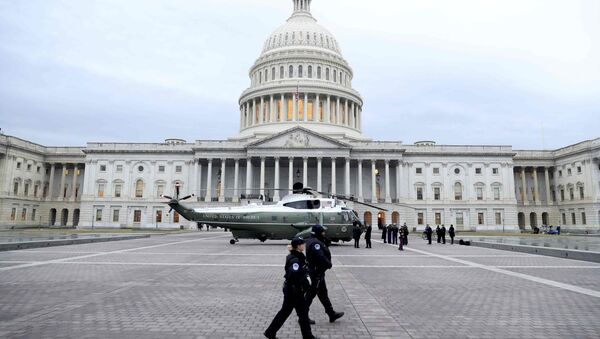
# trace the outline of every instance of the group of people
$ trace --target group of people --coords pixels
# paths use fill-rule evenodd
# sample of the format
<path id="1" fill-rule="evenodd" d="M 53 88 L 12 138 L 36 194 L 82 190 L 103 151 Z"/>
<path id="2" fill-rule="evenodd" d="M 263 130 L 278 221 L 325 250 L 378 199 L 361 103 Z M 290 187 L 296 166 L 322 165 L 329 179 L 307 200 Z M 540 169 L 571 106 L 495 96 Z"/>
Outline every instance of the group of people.
<path id="1" fill-rule="evenodd" d="M 311 325 L 316 323 L 309 318 L 309 310 L 313 299 L 317 296 L 323 305 L 331 323 L 342 317 L 345 312 L 335 312 L 329 298 L 325 278 L 325 272 L 332 268 L 331 253 L 328 247 L 328 241 L 325 235 L 325 229 L 320 225 L 314 225 L 310 237 L 306 241 L 299 237 L 294 238 L 288 247 L 289 253 L 286 259 L 283 291 L 284 297 L 282 307 L 264 333 L 265 337 L 272 339 L 276 338 L 277 333 L 294 309 L 299 317 L 299 323 L 303 339 L 312 339 L 317 338 L 312 334 Z M 306 255 L 303 253 L 306 247 Z"/>
<path id="2" fill-rule="evenodd" d="M 382 239 L 384 243 L 395 244 L 399 244 L 399 239 L 401 245 L 408 245 L 408 239 L 409 231 L 408 227 L 406 223 L 399 227 L 397 224 L 385 225 L 382 226 Z"/>
<path id="3" fill-rule="evenodd" d="M 437 243 L 446 244 L 446 232 L 450 236 L 451 244 L 454 244 L 454 239 L 456 234 L 455 229 L 453 225 L 447 230 L 442 223 L 441 228 L 438 224 L 435 231 L 437 236 Z M 427 223 L 424 233 L 430 246 L 432 243 L 432 239 L 433 229 Z"/>
<path id="4" fill-rule="evenodd" d="M 354 221 L 353 226 L 353 238 L 355 242 L 354 245 L 355 248 L 360 248 L 360 238 L 362 234 L 362 230 L 360 226 L 360 223 Z M 372 230 L 372 226 L 371 225 L 367 225 L 365 232 L 365 236 L 366 248 L 372 248 L 371 239 Z"/>

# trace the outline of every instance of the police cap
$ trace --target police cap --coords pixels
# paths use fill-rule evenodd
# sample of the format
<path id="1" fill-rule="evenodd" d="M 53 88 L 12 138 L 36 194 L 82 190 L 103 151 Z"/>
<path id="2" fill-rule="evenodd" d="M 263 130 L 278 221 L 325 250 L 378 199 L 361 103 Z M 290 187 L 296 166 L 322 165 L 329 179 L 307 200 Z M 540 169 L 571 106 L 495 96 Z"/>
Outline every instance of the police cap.
<path id="1" fill-rule="evenodd" d="M 305 243 L 304 239 L 301 237 L 295 237 L 291 242 L 291 246 L 295 248 Z"/>
<path id="2" fill-rule="evenodd" d="M 314 225 L 312 228 L 312 233 L 317 235 L 319 234 L 323 234 L 325 231 L 324 227 L 320 225 Z"/>

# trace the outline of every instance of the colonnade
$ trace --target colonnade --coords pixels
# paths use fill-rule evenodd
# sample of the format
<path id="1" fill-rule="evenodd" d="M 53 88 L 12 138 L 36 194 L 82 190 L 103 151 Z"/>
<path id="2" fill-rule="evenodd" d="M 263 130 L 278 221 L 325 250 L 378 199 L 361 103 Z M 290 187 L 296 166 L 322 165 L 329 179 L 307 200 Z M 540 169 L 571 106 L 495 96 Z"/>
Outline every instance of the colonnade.
<path id="1" fill-rule="evenodd" d="M 291 94 L 283 94 L 263 96 L 246 101 L 240 107 L 240 125 L 243 129 L 258 125 L 269 123 L 302 121 L 303 122 L 320 122 L 340 125 L 356 129 L 361 129 L 361 118 L 362 110 L 360 104 L 356 102 L 346 98 L 328 95 L 312 94 L 307 93 Z"/>
<path id="2" fill-rule="evenodd" d="M 81 193 L 78 189 L 78 179 L 85 164 L 49 163 L 50 171 L 48 182 L 48 189 L 45 200 L 54 200 L 54 191 L 55 183 L 54 181 L 56 170 L 61 170 L 59 185 L 59 194 L 57 198 L 60 200 L 66 200 L 75 201 L 81 199 Z M 71 184 L 70 192 L 65 191 L 65 187 L 67 186 L 67 171 L 69 171 L 69 166 L 72 171 Z"/>
<path id="3" fill-rule="evenodd" d="M 540 205 L 542 201 L 540 194 L 540 184 L 538 175 L 540 168 L 544 174 L 545 194 L 546 192 L 545 203 L 548 204 L 552 204 L 553 200 L 550 182 L 550 172 L 554 173 L 554 168 L 548 167 L 529 167 L 524 166 L 520 167 L 515 167 L 514 171 L 518 175 L 521 186 L 521 192 L 515 191 L 517 200 L 525 204 L 533 203 L 535 205 Z M 533 188 L 530 200 L 528 195 L 530 188 L 527 179 L 528 174 L 532 175 Z M 527 168 L 532 168 L 531 172 L 527 172 Z"/>

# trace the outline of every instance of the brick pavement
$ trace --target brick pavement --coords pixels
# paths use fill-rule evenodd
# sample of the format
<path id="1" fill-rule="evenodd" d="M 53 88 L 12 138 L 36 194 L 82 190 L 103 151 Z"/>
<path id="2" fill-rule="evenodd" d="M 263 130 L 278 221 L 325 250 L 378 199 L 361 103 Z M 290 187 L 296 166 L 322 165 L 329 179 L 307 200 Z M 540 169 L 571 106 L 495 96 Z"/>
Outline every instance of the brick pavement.
<path id="1" fill-rule="evenodd" d="M 280 307 L 285 243 L 244 241 L 234 246 L 228 244 L 229 237 L 225 232 L 183 234 L 111 243 L 102 243 L 0 253 L 0 337 L 13 338 L 61 337 L 68 338 L 258 338 Z M 394 247 L 374 242 L 373 249 L 354 249 L 351 244 L 332 247 L 335 268 L 327 275 L 330 296 L 336 309 L 346 312 L 346 316 L 334 324 L 329 323 L 318 300 L 313 303 L 311 317 L 317 321 L 314 333 L 326 338 L 600 338 L 600 298 L 592 296 L 600 289 L 600 265 L 591 263 L 477 248 L 434 244 L 428 247 L 419 239 L 413 238 L 409 251 L 400 252 Z M 300 333 L 294 314 L 279 333 L 279 338 L 300 338 Z"/>

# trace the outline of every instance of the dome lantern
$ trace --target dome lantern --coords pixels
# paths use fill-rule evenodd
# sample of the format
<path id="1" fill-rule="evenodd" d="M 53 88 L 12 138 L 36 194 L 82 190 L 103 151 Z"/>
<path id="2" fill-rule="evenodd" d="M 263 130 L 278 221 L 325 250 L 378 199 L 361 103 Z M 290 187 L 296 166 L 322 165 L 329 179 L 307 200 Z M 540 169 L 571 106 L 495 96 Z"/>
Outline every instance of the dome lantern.
<path id="1" fill-rule="evenodd" d="M 310 5 L 312 0 L 293 0 L 294 4 L 294 11 L 292 16 L 305 15 L 311 16 L 310 9 Z"/>

